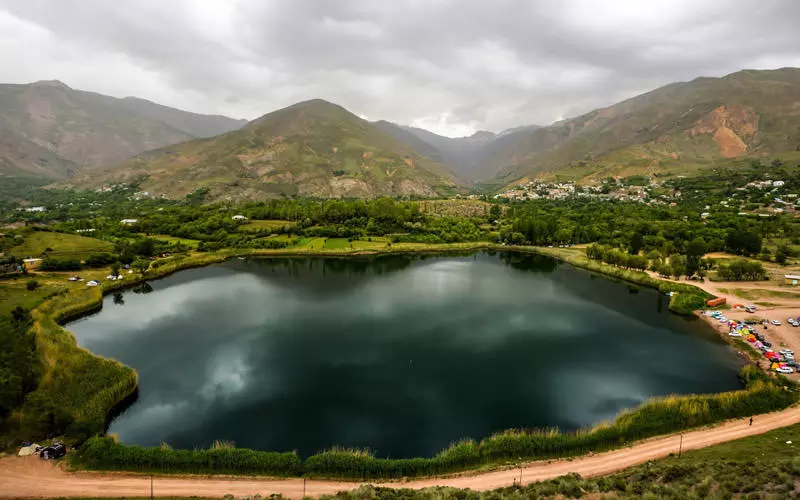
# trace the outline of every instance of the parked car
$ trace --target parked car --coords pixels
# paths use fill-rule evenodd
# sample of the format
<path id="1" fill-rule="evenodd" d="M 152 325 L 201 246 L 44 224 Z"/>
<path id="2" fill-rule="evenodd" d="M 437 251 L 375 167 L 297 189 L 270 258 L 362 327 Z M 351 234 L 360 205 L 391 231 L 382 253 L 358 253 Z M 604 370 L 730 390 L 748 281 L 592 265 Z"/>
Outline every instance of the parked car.
<path id="1" fill-rule="evenodd" d="M 779 353 L 784 354 L 794 354 L 794 351 L 791 349 L 783 349 L 779 351 Z"/>
<path id="2" fill-rule="evenodd" d="M 771 323 L 776 326 L 780 326 L 781 324 L 782 323 L 778 320 L 772 320 Z"/>
<path id="3" fill-rule="evenodd" d="M 766 341 L 762 341 L 762 343 L 765 347 L 769 348 L 772 347 L 772 343 L 765 340 Z"/>
<path id="4" fill-rule="evenodd" d="M 775 369 L 776 372 L 784 374 L 790 374 L 794 372 L 794 371 L 791 367 L 785 366 L 787 367 L 779 367 Z"/>
<path id="5" fill-rule="evenodd" d="M 40 458 L 45 459 L 55 459 L 60 458 L 66 455 L 66 448 L 61 442 L 56 442 L 49 446 L 42 448 L 39 452 Z"/>

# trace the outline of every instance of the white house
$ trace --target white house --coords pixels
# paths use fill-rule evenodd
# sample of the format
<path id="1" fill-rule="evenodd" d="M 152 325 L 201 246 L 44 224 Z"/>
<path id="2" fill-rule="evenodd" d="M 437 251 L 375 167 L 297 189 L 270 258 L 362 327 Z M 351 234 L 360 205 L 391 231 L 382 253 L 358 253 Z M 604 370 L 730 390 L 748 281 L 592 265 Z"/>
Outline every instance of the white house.
<path id="1" fill-rule="evenodd" d="M 138 219 L 123 219 L 122 221 L 121 219 L 121 224 L 128 225 L 132 225 L 138 223 Z"/>
<path id="2" fill-rule="evenodd" d="M 240 221 L 243 220 L 247 220 L 247 217 L 243 215 L 235 215 L 231 218 L 234 220 Z"/>
<path id="3" fill-rule="evenodd" d="M 780 187 L 784 186 L 785 182 L 781 180 L 777 180 L 772 182 L 772 186 L 775 187 Z"/>
<path id="4" fill-rule="evenodd" d="M 38 206 L 34 207 L 31 207 L 24 209 L 28 212 L 42 212 L 46 211 L 46 208 L 43 206 Z"/>

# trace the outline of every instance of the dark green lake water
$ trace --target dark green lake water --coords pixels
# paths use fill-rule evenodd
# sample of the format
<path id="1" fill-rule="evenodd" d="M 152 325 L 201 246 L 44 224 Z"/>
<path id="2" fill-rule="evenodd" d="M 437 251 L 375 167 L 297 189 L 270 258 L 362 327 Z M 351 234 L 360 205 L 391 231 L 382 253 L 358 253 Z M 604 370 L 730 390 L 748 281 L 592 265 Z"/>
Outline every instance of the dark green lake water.
<path id="1" fill-rule="evenodd" d="M 508 428 L 557 426 L 568 430 L 602 421 L 657 394 L 718 392 L 739 388 L 737 356 L 706 325 L 668 313 L 667 298 L 647 288 L 638 289 L 538 256 L 476 254 L 468 257 L 391 256 L 360 260 L 305 258 L 239 261 L 186 271 L 106 299 L 101 312 L 68 325 L 82 346 L 135 367 L 140 375 L 139 399 L 112 423 L 109 430 L 127 444 L 152 445 L 167 442 L 176 448 L 206 446 L 215 439 L 230 440 L 239 446 L 270 450 L 296 450 L 304 456 L 334 445 L 371 448 L 382 456 L 430 456 L 460 437 L 480 438 Z"/>

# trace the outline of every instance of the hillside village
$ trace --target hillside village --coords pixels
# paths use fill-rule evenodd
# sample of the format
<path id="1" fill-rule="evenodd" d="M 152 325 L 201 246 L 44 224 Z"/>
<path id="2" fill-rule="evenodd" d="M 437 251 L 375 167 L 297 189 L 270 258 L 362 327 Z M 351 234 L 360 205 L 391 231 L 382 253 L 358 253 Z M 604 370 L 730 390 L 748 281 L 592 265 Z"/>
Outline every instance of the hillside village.
<path id="1" fill-rule="evenodd" d="M 682 177 L 660 183 L 652 179 L 644 185 L 639 178 L 632 180 L 622 178 L 609 178 L 598 184 L 584 186 L 573 182 L 547 182 L 538 180 L 521 182 L 511 186 L 492 196 L 494 200 L 510 202 L 516 202 L 532 200 L 550 200 L 589 199 L 644 203 L 648 205 L 664 205 L 675 206 L 681 203 L 683 195 L 679 185 Z M 794 213 L 800 205 L 800 199 L 796 192 L 788 192 L 796 186 L 787 185 L 785 180 L 756 180 L 735 188 L 731 194 L 717 203 L 721 209 L 741 208 L 740 215 L 759 215 L 765 217 L 782 213 Z M 708 217 L 713 209 L 711 205 L 706 205 L 701 217 Z M 753 207 L 754 202 L 760 206 Z"/>

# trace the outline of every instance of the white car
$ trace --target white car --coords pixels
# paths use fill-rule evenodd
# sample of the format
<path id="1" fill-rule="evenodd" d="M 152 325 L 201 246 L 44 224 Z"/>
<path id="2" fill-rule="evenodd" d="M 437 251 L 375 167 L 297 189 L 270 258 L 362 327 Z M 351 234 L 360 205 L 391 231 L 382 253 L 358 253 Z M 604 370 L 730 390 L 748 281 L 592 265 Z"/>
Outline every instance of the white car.
<path id="1" fill-rule="evenodd" d="M 771 323 L 776 326 L 780 326 L 781 324 L 782 323 L 778 320 L 772 320 Z"/>
<path id="2" fill-rule="evenodd" d="M 93 280 L 86 283 L 86 286 L 91 287 L 95 287 L 99 285 L 99 282 Z"/>
<path id="3" fill-rule="evenodd" d="M 794 371 L 792 368 L 788 367 L 780 367 L 775 369 L 776 372 L 784 374 L 790 374 L 794 372 Z"/>

